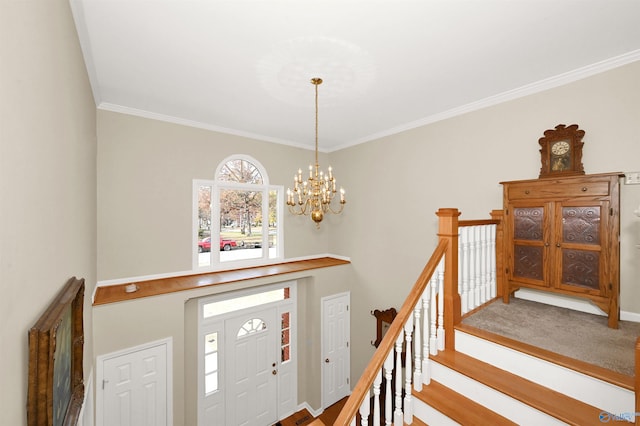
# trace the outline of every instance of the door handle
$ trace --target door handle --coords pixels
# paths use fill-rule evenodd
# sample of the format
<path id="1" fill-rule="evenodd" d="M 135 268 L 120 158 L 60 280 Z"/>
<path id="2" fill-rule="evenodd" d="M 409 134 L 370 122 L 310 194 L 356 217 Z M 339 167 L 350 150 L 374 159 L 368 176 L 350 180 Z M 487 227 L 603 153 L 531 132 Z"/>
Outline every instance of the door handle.
<path id="1" fill-rule="evenodd" d="M 277 374 L 277 370 L 274 369 L 272 372 L 272 375 L 276 375 Z"/>
<path id="2" fill-rule="evenodd" d="M 325 361 L 325 363 L 329 363 L 330 362 L 329 358 L 326 358 Z"/>

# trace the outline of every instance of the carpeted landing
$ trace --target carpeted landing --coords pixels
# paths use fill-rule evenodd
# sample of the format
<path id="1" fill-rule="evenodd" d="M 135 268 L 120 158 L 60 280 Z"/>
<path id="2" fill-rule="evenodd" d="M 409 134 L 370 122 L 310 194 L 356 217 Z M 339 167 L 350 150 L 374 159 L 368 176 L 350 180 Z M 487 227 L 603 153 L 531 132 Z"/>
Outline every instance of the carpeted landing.
<path id="1" fill-rule="evenodd" d="M 510 304 L 505 304 L 500 300 L 496 300 L 463 319 L 462 323 L 560 354 L 611 370 L 629 376 L 634 376 L 634 352 L 636 341 L 640 334 L 640 323 L 625 321 L 619 321 L 619 329 L 608 328 L 606 317 L 516 298 L 512 298 Z"/>

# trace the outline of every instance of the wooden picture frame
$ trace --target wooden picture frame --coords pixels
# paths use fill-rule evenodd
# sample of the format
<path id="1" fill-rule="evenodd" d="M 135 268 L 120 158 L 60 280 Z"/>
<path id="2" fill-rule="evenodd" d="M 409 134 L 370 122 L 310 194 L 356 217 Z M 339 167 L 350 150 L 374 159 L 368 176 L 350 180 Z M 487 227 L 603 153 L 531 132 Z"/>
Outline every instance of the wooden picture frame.
<path id="1" fill-rule="evenodd" d="M 83 346 L 84 340 L 83 325 L 84 279 L 72 277 L 28 333 L 29 347 L 28 393 L 27 400 L 27 420 L 29 426 L 75 426 L 78 421 L 84 397 L 83 368 Z"/>
<path id="2" fill-rule="evenodd" d="M 376 316 L 376 340 L 371 342 L 372 346 L 378 347 L 391 324 L 397 314 L 396 308 L 389 308 L 389 309 L 382 311 L 376 309 L 375 311 L 371 311 L 371 315 Z"/>

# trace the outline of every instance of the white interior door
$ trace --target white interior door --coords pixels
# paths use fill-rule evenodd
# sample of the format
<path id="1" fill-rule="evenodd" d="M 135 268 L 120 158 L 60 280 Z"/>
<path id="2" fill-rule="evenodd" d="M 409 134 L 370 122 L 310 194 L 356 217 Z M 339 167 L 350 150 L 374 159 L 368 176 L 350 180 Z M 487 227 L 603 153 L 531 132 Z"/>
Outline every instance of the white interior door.
<path id="1" fill-rule="evenodd" d="M 350 315 L 349 311 L 350 293 L 344 293 L 328 297 L 322 299 L 322 385 L 323 409 L 350 394 L 350 386 L 349 382 L 350 372 Z"/>
<path id="2" fill-rule="evenodd" d="M 277 395 L 278 351 L 277 340 L 280 328 L 277 319 L 277 309 L 273 308 L 258 310 L 225 321 L 226 360 L 225 364 L 227 373 L 226 378 L 227 387 L 226 420 L 226 425 L 251 426 L 263 426 L 272 424 L 277 421 Z"/>
<path id="3" fill-rule="evenodd" d="M 104 357 L 102 363 L 97 364 L 101 367 L 99 377 L 102 394 L 102 399 L 99 395 L 99 405 L 101 409 L 98 415 L 98 425 L 111 426 L 160 426 L 169 425 L 167 398 L 168 383 L 167 362 L 167 344 L 162 344 L 141 349 L 135 349 L 113 356 Z"/>

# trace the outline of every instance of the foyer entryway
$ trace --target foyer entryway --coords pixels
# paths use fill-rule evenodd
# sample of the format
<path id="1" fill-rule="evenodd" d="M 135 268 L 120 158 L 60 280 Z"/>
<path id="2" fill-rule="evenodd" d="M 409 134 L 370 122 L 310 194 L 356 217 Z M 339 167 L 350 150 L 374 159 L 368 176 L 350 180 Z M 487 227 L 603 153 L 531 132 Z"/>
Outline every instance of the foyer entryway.
<path id="1" fill-rule="evenodd" d="M 296 330 L 295 307 L 295 281 L 272 286 L 203 299 L 199 303 L 198 382 L 198 426 L 221 425 L 263 426 L 273 424 L 280 418 L 293 413 L 297 404 L 297 349 L 295 343 Z"/>

